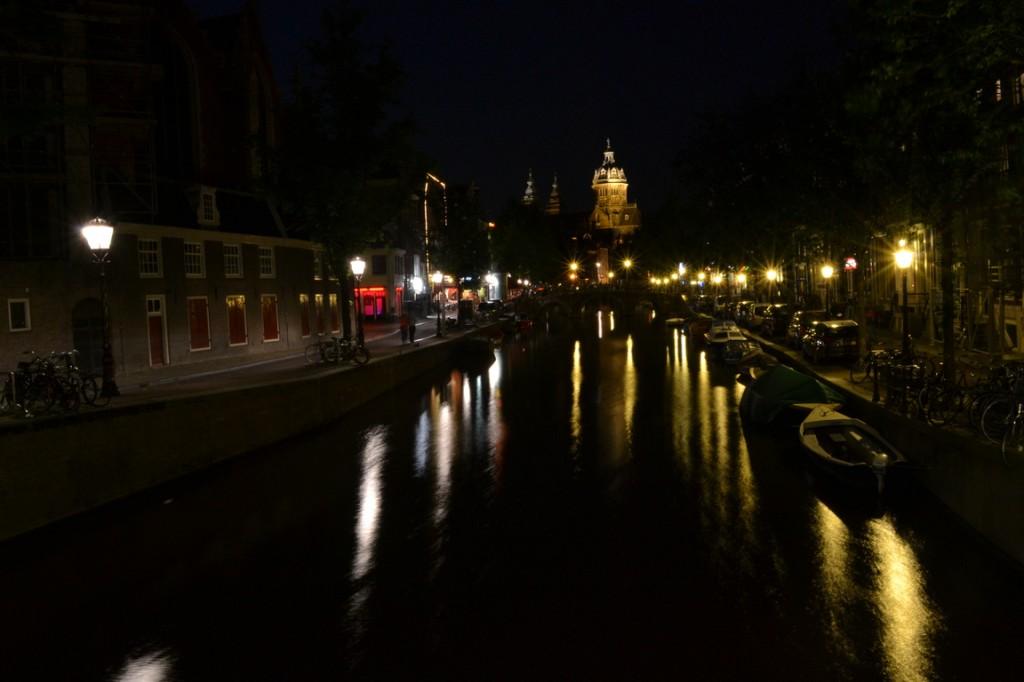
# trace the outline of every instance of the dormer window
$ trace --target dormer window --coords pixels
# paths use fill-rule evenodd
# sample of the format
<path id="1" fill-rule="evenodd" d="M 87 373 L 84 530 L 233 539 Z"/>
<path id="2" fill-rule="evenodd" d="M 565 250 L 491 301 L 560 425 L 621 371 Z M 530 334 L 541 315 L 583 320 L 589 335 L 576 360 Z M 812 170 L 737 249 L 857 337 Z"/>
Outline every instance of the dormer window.
<path id="1" fill-rule="evenodd" d="M 198 212 L 198 221 L 200 225 L 207 226 L 220 226 L 220 218 L 216 200 L 216 190 L 210 187 L 202 186 L 200 190 Z"/>

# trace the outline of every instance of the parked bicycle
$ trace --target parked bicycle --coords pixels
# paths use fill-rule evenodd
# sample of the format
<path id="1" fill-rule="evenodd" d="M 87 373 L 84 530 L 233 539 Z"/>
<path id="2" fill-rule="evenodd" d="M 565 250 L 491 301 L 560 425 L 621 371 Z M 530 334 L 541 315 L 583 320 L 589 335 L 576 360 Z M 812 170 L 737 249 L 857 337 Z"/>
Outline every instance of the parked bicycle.
<path id="1" fill-rule="evenodd" d="M 306 347 L 305 354 L 306 364 L 336 364 L 340 361 L 363 365 L 369 361 L 370 357 L 369 351 L 364 345 L 346 338 L 332 337 L 320 338 Z"/>

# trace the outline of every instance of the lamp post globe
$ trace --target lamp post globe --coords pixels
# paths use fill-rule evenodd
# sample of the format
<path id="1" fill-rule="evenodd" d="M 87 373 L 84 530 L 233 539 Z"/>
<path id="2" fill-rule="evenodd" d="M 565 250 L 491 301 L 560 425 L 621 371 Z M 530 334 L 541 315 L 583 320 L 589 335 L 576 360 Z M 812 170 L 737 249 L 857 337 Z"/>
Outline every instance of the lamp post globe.
<path id="1" fill-rule="evenodd" d="M 770 303 L 774 305 L 774 299 L 776 291 L 776 283 L 778 280 L 779 275 L 778 271 L 774 269 L 768 269 L 765 276 L 769 283 Z"/>
<path id="2" fill-rule="evenodd" d="M 364 336 L 362 320 L 363 314 L 361 296 L 361 278 L 365 271 L 366 263 L 360 256 L 356 256 L 350 262 L 350 268 L 356 280 L 356 312 L 357 334 L 357 342 L 359 346 L 364 345 Z"/>
<path id="3" fill-rule="evenodd" d="M 910 350 L 911 341 L 909 325 L 908 282 L 908 271 L 913 263 L 913 252 L 908 249 L 901 242 L 901 248 L 894 253 L 894 258 L 897 268 L 902 271 L 902 290 L 903 296 L 901 313 L 902 317 L 902 351 L 905 357 L 910 355 Z"/>
<path id="4" fill-rule="evenodd" d="M 830 282 L 835 270 L 830 264 L 826 264 L 821 267 L 820 273 L 824 281 L 825 293 L 825 309 L 827 314 L 831 316 L 830 303 Z"/>
<path id="5" fill-rule="evenodd" d="M 80 227 L 80 233 L 87 244 L 92 254 L 93 261 L 99 265 L 100 273 L 100 291 L 103 335 L 102 342 L 102 377 L 101 396 L 112 397 L 120 394 L 116 384 L 111 339 L 110 318 L 106 292 L 107 288 L 105 273 L 105 267 L 109 260 L 110 249 L 115 229 L 106 221 L 98 217 L 90 220 Z"/>
<path id="6" fill-rule="evenodd" d="M 439 337 L 443 336 L 442 329 L 440 287 L 443 281 L 443 274 L 439 271 L 435 271 L 431 277 L 431 279 L 435 286 L 435 295 L 437 299 L 436 326 L 436 336 Z"/>

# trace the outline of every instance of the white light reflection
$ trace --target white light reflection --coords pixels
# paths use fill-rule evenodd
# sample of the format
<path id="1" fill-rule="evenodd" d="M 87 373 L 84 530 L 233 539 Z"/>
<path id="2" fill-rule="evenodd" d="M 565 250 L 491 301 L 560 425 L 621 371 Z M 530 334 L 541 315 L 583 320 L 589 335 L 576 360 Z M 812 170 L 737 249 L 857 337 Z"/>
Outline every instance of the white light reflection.
<path id="1" fill-rule="evenodd" d="M 414 462 L 415 472 L 417 477 L 423 477 L 426 472 L 426 466 L 429 453 L 430 423 L 430 414 L 433 410 L 424 409 L 421 413 L 415 429 L 415 441 Z"/>
<path id="2" fill-rule="evenodd" d="M 362 478 L 359 495 L 359 503 L 356 527 L 356 549 L 353 562 L 352 580 L 357 581 L 364 577 L 373 566 L 376 540 L 378 532 L 381 501 L 381 470 L 386 450 L 385 427 L 379 426 L 367 431 L 362 456 Z"/>
<path id="3" fill-rule="evenodd" d="M 115 682 L 163 682 L 170 679 L 171 668 L 170 663 L 170 658 L 165 652 L 153 652 L 128 660 L 115 678 Z"/>
<path id="4" fill-rule="evenodd" d="M 875 556 L 877 582 L 875 600 L 878 606 L 882 623 L 882 642 L 889 680 L 926 680 L 932 677 L 931 661 L 932 640 L 938 619 L 927 598 L 921 568 L 911 547 L 897 533 L 890 518 L 873 519 L 869 524 L 868 539 Z"/>
<path id="5" fill-rule="evenodd" d="M 597 313 L 597 328 L 598 338 L 601 339 L 603 338 L 603 312 L 599 310 Z"/>
<path id="6" fill-rule="evenodd" d="M 451 406 L 447 403 L 442 403 L 438 412 L 434 431 L 435 439 L 435 469 L 434 522 L 436 527 L 441 527 L 447 516 L 451 485 L 450 478 L 454 444 L 454 427 Z"/>

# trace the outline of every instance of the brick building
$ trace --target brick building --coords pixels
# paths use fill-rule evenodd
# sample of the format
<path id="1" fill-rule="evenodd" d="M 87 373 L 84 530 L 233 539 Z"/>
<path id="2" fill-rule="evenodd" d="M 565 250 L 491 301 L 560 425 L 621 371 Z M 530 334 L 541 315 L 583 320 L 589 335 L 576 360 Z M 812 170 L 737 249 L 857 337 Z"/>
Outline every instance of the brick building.
<path id="1" fill-rule="evenodd" d="M 168 365 L 302 348 L 311 334 L 339 329 L 338 284 L 323 272 L 323 259 L 312 242 L 292 238 L 272 206 L 259 192 L 269 152 L 275 145 L 278 92 L 253 7 L 247 2 L 239 13 L 200 22 L 180 0 L 45 0 L 15 5 L 0 30 L 0 235 L 0 369 L 11 368 L 26 350 L 80 349 L 84 366 L 98 372 L 102 336 L 99 273 L 77 230 L 84 221 L 98 215 L 116 226 L 108 273 L 111 334 L 117 374 L 149 372 Z"/>

